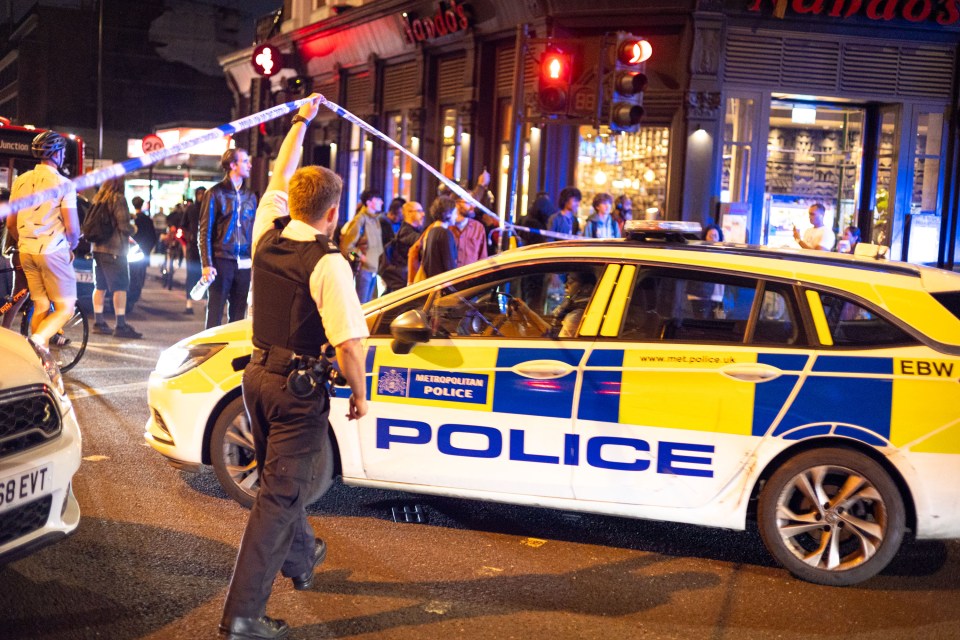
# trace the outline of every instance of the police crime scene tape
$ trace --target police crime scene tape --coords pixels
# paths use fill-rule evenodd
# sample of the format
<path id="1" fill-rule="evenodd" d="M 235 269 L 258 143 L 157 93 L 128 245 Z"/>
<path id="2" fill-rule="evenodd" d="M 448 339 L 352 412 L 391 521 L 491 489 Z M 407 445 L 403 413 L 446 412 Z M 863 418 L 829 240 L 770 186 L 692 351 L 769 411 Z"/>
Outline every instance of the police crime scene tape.
<path id="1" fill-rule="evenodd" d="M 310 98 L 287 102 L 222 125 L 159 150 L 79 176 L 59 186 L 0 204 L 0 221 L 23 209 L 30 208 L 49 200 L 61 197 L 73 190 L 77 192 L 97 186 L 108 180 L 120 177 L 180 153 L 194 146 L 245 130 L 288 114 L 296 110 Z M 579 236 L 515 225 L 505 220 L 478 201 L 473 195 L 387 135 L 345 109 L 321 95 L 320 103 L 339 116 L 361 128 L 415 161 L 444 184 L 454 193 L 484 213 L 500 221 L 500 227 L 522 231 L 555 239 L 577 239 Z"/>

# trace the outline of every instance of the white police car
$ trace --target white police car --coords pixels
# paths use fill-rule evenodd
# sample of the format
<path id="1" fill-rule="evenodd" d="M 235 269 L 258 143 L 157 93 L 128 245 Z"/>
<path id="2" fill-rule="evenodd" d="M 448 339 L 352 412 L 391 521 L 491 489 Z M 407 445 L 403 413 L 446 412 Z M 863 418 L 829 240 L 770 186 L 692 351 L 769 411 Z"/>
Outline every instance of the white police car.
<path id="1" fill-rule="evenodd" d="M 65 395 L 56 362 L 46 353 L 37 349 L 20 334 L 0 328 L 0 431 L 0 565 L 15 560 L 62 539 L 78 528 L 80 509 L 72 491 L 71 480 L 81 464 L 81 436 L 72 405 Z"/>
<path id="2" fill-rule="evenodd" d="M 844 586 L 868 579 L 888 564 L 908 531 L 919 538 L 960 538 L 960 276 L 949 272 L 855 256 L 686 242 L 682 225 L 667 223 L 651 228 L 639 223 L 628 240 L 545 243 L 497 256 L 392 293 L 364 306 L 371 332 L 367 356 L 369 412 L 358 424 L 346 422 L 345 389 L 333 401 L 329 475 L 339 472 L 348 484 L 741 529 L 755 506 L 760 530 L 770 553 L 799 578 Z M 252 500 L 257 478 L 250 434 L 240 398 L 240 376 L 230 361 L 250 353 L 250 325 L 241 321 L 188 338 L 163 354 L 150 380 L 147 442 L 179 467 L 212 464 L 228 493 L 247 505 Z"/>

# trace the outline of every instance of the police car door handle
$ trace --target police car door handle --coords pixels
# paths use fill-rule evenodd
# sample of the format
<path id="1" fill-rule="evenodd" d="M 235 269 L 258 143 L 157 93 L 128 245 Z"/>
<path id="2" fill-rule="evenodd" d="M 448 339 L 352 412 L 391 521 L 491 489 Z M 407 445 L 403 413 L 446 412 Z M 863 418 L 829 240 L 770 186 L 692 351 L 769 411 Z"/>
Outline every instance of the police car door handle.
<path id="1" fill-rule="evenodd" d="M 747 382 L 764 382 L 774 380 L 784 373 L 779 368 L 769 365 L 761 363 L 745 363 L 728 365 L 721 368 L 720 372 L 730 378 Z"/>
<path id="2" fill-rule="evenodd" d="M 554 360 L 534 360 L 520 363 L 512 367 L 511 371 L 516 374 L 524 377 L 543 380 L 562 378 L 575 370 L 575 367 L 567 363 Z"/>

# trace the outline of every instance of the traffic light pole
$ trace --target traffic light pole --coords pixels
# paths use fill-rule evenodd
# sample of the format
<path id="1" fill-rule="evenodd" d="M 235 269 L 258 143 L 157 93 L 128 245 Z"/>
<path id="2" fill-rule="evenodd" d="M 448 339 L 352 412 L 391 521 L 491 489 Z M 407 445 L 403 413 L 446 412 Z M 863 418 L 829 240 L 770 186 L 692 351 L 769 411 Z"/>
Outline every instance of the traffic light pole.
<path id="1" fill-rule="evenodd" d="M 529 35 L 529 24 L 520 24 L 517 29 L 514 64 L 514 78 L 510 161 L 507 188 L 507 205 L 505 213 L 500 222 L 500 250 L 502 251 L 509 247 L 509 241 L 505 229 L 505 220 L 512 224 L 516 222 L 517 195 L 520 177 L 520 170 L 522 163 L 524 120 L 524 61 L 527 51 L 527 43 Z"/>

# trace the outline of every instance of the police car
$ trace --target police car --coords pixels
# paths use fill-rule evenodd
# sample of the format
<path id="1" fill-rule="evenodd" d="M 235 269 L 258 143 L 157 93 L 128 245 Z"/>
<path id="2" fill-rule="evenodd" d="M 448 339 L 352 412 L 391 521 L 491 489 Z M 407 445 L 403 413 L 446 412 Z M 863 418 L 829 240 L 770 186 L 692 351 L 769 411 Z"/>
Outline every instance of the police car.
<path id="1" fill-rule="evenodd" d="M 918 538 L 958 538 L 960 529 L 960 274 L 866 257 L 696 242 L 682 223 L 639 224 L 622 240 L 554 242 L 511 251 L 427 280 L 368 303 L 367 386 L 371 412 L 356 424 L 346 421 L 345 388 L 332 400 L 328 476 L 339 473 L 347 484 L 738 529 L 755 516 L 768 551 L 797 577 L 823 584 L 848 586 L 873 576 L 891 561 L 907 531 Z M 257 486 L 253 446 L 240 395 L 241 376 L 232 361 L 251 352 L 250 324 L 242 321 L 200 333 L 165 351 L 150 379 L 146 442 L 182 469 L 211 463 L 228 493 L 249 506 Z"/>

